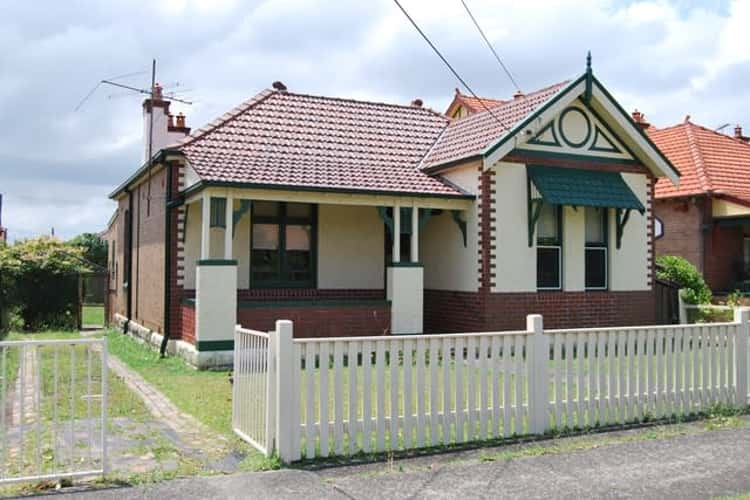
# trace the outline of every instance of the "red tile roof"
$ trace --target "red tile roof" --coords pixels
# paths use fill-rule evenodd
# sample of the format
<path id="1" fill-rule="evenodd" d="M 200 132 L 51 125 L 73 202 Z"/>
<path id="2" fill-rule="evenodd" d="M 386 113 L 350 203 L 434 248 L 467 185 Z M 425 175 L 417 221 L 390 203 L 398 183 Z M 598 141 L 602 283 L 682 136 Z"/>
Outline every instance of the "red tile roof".
<path id="1" fill-rule="evenodd" d="M 475 113 L 463 118 L 453 120 L 423 162 L 422 167 L 427 168 L 438 166 L 443 164 L 478 155 L 487 147 L 498 140 L 518 122 L 551 98 L 567 85 L 568 80 L 513 99 L 505 102 L 491 109 Z"/>
<path id="2" fill-rule="evenodd" d="M 705 194 L 721 194 L 735 197 L 750 203 L 750 144 L 743 141 L 692 123 L 687 120 L 681 124 L 661 129 L 650 127 L 646 130 L 652 140 L 682 174 L 679 187 L 673 185 L 667 178 L 662 178 L 657 181 L 655 194 L 657 198 L 664 198 L 690 196 Z"/>
<path id="3" fill-rule="evenodd" d="M 213 182 L 372 192 L 414 193 L 444 196 L 460 196 L 466 194 L 451 184 L 424 172 L 424 168 L 474 156 L 501 137 L 515 124 L 562 89 L 567 81 L 509 101 L 501 101 L 491 112 L 504 123 L 504 127 L 485 110 L 461 119 L 452 120 L 431 110 L 415 106 L 405 106 L 299 94 L 285 91 L 265 90 L 186 138 L 173 149 L 181 150 L 202 181 Z"/>
<path id="4" fill-rule="evenodd" d="M 453 100 L 447 109 L 445 114 L 450 117 L 458 106 L 462 106 L 472 113 L 483 110 L 485 110 L 485 106 L 491 108 L 504 103 L 505 101 L 492 98 L 480 97 L 477 98 L 463 94 L 456 88 Z"/>
<path id="5" fill-rule="evenodd" d="M 458 189 L 420 171 L 417 167 L 450 121 L 436 112 L 419 107 L 394 105 L 298 94 L 284 91 L 265 90 L 179 143 L 176 149 L 181 150 L 202 180 L 212 182 L 229 182 L 313 188 L 414 193 L 454 196 L 464 195 Z"/>

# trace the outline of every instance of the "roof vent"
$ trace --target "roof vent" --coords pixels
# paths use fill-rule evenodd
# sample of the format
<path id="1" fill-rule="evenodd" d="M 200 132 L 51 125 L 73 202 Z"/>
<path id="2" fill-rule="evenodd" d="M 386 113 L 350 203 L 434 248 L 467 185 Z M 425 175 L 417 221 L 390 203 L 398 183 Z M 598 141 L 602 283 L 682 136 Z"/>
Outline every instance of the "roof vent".
<path id="1" fill-rule="evenodd" d="M 284 92 L 288 90 L 285 84 L 280 81 L 277 81 L 273 82 L 272 87 L 276 90 L 280 92 Z"/>
<path id="2" fill-rule="evenodd" d="M 411 103 L 411 106 L 420 108 L 423 106 L 423 102 L 421 99 L 417 98 L 418 99 L 414 99 Z"/>

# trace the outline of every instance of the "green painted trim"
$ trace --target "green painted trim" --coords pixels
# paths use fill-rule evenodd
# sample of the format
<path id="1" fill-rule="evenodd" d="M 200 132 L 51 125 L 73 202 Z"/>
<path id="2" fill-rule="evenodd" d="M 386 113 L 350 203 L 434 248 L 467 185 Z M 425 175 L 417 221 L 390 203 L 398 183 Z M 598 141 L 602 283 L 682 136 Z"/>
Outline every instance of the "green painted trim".
<path id="1" fill-rule="evenodd" d="M 391 262 L 387 264 L 387 267 L 398 268 L 423 268 L 424 266 L 422 263 L 418 262 Z"/>
<path id="2" fill-rule="evenodd" d="M 622 237 L 624 233 L 624 228 L 627 223 L 629 219 L 631 210 L 630 209 L 624 210 L 618 208 L 615 213 L 616 223 L 616 248 L 620 250 L 622 243 Z"/>
<path id="3" fill-rule="evenodd" d="M 590 151 L 606 152 L 620 154 L 624 153 L 603 133 L 598 125 L 594 125 L 594 138 L 592 144 L 589 148 Z M 610 147 L 606 147 L 596 146 L 597 142 L 601 137 Z"/>
<path id="4" fill-rule="evenodd" d="M 601 124 L 607 132 L 621 144 L 625 150 L 624 154 L 628 154 L 632 157 L 633 161 L 637 161 L 638 156 L 627 145 L 611 127 L 603 117 L 588 103 L 582 101 L 587 110 L 595 117 L 599 124 Z"/>
<path id="5" fill-rule="evenodd" d="M 584 111 L 579 108 L 574 106 L 570 106 L 561 112 L 558 119 L 559 123 L 560 135 L 563 141 L 570 147 L 576 149 L 582 148 L 590 139 L 592 131 L 592 126 L 591 121 Z M 566 115 L 574 111 L 579 113 L 583 116 L 586 123 L 587 131 L 584 139 L 580 142 L 575 142 L 571 141 L 566 137 L 564 129 L 564 119 Z"/>
<path id="6" fill-rule="evenodd" d="M 745 226 L 750 225 L 750 217 L 746 216 L 738 216 L 740 217 L 718 218 L 714 218 L 714 223 L 719 226 L 724 227 L 734 227 Z"/>
<path id="7" fill-rule="evenodd" d="M 615 107 L 628 122 L 632 124 L 632 128 L 649 144 L 660 158 L 670 167 L 677 176 L 681 176 L 679 171 L 666 156 L 665 156 L 648 136 L 643 129 L 636 124 L 632 122 L 632 118 L 614 98 L 611 94 L 599 81 L 595 76 L 592 76 L 593 81 L 607 98 L 612 102 Z"/>
<path id="8" fill-rule="evenodd" d="M 195 345 L 196 350 L 200 352 L 230 351 L 234 350 L 234 340 L 217 340 L 213 341 L 197 341 Z"/>
<path id="9" fill-rule="evenodd" d="M 252 205 L 252 200 L 242 199 L 241 198 L 240 203 L 238 210 L 233 210 L 233 218 L 232 237 L 234 238 L 236 233 L 237 227 L 243 216 L 250 210 Z"/>
<path id="10" fill-rule="evenodd" d="M 569 91 L 583 81 L 587 74 L 583 74 L 573 81 L 538 108 L 528 115 L 523 120 L 513 127 L 493 145 L 485 149 L 483 153 L 484 157 L 488 156 L 503 145 L 510 140 L 525 127 L 527 126 L 535 119 L 549 108 L 560 100 L 563 96 L 567 95 Z"/>
<path id="11" fill-rule="evenodd" d="M 389 306 L 391 301 L 383 299 L 354 299 L 350 300 L 346 299 L 311 299 L 309 300 L 270 300 L 248 301 L 241 301 L 237 304 L 239 309 L 256 309 L 279 308 L 303 308 L 326 307 L 376 307 Z"/>
<path id="12" fill-rule="evenodd" d="M 509 155 L 515 154 L 524 155 L 537 158 L 545 158 L 560 159 L 595 162 L 611 164 L 630 165 L 641 165 L 637 160 L 622 159 L 607 157 L 583 155 L 579 154 L 553 152 L 529 150 L 523 149 L 514 149 Z"/>
<path id="13" fill-rule="evenodd" d="M 463 200 L 474 200 L 476 197 L 470 194 L 461 194 L 457 195 L 415 192 L 399 191 L 352 189 L 285 185 L 241 182 L 211 181 L 204 181 L 202 180 L 187 188 L 183 193 L 186 196 L 209 187 L 231 187 L 249 189 L 258 189 L 297 192 L 301 191 L 308 192 L 316 192 L 371 195 L 423 198 L 429 198 Z"/>
<path id="14" fill-rule="evenodd" d="M 554 147 L 562 147 L 557 136 L 554 125 L 556 124 L 554 118 L 550 123 L 546 125 L 537 133 L 535 137 L 528 141 L 527 144 Z M 552 142 L 539 140 L 539 137 L 544 134 L 548 130 L 550 130 L 552 134 L 553 140 Z"/>
<path id="15" fill-rule="evenodd" d="M 180 300 L 180 304 L 183 305 L 189 306 L 194 308 L 195 307 L 196 299 L 192 298 L 181 298 Z"/>
<path id="16" fill-rule="evenodd" d="M 233 259 L 203 259 L 197 261 L 196 266 L 229 266 L 234 265 L 235 267 L 238 263 L 238 261 Z"/>

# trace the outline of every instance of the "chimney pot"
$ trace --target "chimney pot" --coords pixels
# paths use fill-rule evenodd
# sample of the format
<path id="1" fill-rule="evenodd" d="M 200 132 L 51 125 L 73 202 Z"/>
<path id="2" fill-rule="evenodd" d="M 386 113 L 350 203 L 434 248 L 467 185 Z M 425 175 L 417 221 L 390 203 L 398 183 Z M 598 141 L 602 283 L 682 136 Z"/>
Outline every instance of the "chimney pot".
<path id="1" fill-rule="evenodd" d="M 272 85 L 272 87 L 276 90 L 280 92 L 285 92 L 287 89 L 286 85 L 280 81 L 274 81 Z"/>
<path id="2" fill-rule="evenodd" d="M 185 118 L 184 114 L 181 112 L 177 115 L 176 120 L 176 124 L 178 128 L 185 128 L 186 124 L 185 123 Z"/>
<path id="3" fill-rule="evenodd" d="M 161 101 L 163 98 L 162 88 L 160 84 L 159 83 L 155 83 L 153 88 L 152 91 L 152 97 L 154 101 Z"/>
<path id="4" fill-rule="evenodd" d="M 641 112 L 635 108 L 631 115 L 633 120 L 640 128 L 644 130 L 650 128 L 650 123 L 646 121 L 645 115 Z"/>
<path id="5" fill-rule="evenodd" d="M 521 90 L 517 90 L 513 95 L 513 98 L 516 99 L 520 98 L 524 96 L 524 94 Z"/>
<path id="6" fill-rule="evenodd" d="M 420 108 L 423 106 L 423 102 L 421 99 L 417 98 L 418 99 L 414 99 L 411 103 L 411 106 Z"/>
<path id="7" fill-rule="evenodd" d="M 734 129 L 734 137 L 738 139 L 743 139 L 742 131 L 742 127 L 738 124 L 737 124 Z"/>
<path id="8" fill-rule="evenodd" d="M 168 117 L 168 127 L 174 127 L 174 116 L 173 114 L 169 114 Z"/>

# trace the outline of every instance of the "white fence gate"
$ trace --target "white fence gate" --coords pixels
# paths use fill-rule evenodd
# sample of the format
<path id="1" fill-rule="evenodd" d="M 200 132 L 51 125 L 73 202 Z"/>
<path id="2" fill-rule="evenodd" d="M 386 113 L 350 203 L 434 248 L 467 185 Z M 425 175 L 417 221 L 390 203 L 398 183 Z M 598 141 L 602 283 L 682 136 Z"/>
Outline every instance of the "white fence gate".
<path id="1" fill-rule="evenodd" d="M 693 414 L 717 404 L 746 405 L 748 396 L 748 336 L 750 309 L 737 309 L 733 323 L 568 330 L 543 330 L 542 316 L 530 315 L 525 331 L 435 335 L 292 339 L 292 322 L 278 321 L 276 330 L 268 334 L 236 328 L 236 338 L 234 414 L 237 433 L 269 454 L 274 448 L 282 460 L 289 462 L 303 458 L 428 447 L 518 435 L 542 433 L 550 429 L 576 428 L 642 421 L 646 419 Z"/>
<path id="2" fill-rule="evenodd" d="M 70 340 L 14 341 L 0 341 L 0 484 L 15 482 L 49 480 L 106 474 L 107 465 L 107 350 L 106 339 L 75 339 Z"/>

